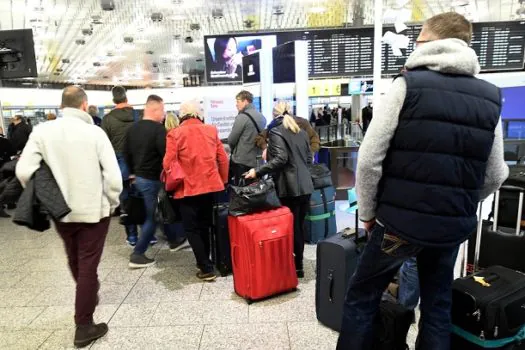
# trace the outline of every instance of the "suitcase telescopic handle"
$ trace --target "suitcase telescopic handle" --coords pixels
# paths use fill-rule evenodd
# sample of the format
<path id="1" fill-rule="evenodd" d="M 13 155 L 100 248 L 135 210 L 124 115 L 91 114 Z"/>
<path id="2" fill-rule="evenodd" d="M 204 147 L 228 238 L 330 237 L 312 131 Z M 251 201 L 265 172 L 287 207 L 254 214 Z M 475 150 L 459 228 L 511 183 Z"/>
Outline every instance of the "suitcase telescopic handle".
<path id="1" fill-rule="evenodd" d="M 479 262 L 481 243 L 482 234 L 483 222 L 482 216 L 483 200 L 479 202 L 478 213 L 478 221 L 476 233 L 476 238 L 474 256 L 474 264 L 473 266 L 474 272 L 478 271 L 479 267 Z M 465 263 L 467 260 L 467 256 L 465 256 Z M 468 255 L 468 250 L 464 253 Z M 467 244 L 467 250 L 468 248 L 468 242 Z"/>

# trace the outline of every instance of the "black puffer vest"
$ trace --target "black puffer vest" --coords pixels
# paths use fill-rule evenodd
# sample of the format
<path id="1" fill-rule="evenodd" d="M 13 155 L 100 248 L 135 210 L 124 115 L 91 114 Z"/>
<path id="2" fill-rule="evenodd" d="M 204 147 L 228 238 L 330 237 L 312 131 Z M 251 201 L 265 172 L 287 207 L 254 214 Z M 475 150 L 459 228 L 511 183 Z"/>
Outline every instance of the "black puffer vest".
<path id="1" fill-rule="evenodd" d="M 484 184 L 487 161 L 492 149 L 495 128 L 498 123 L 501 107 L 501 95 L 497 87 L 485 81 L 469 76 L 444 74 L 428 70 L 414 70 L 404 74 L 407 86 L 407 93 L 399 118 L 399 123 L 383 165 L 383 176 L 379 185 L 377 219 L 390 231 L 410 242 L 422 246 L 445 247 L 457 245 L 465 240 L 475 229 L 477 220 L 476 213 L 480 190 Z"/>

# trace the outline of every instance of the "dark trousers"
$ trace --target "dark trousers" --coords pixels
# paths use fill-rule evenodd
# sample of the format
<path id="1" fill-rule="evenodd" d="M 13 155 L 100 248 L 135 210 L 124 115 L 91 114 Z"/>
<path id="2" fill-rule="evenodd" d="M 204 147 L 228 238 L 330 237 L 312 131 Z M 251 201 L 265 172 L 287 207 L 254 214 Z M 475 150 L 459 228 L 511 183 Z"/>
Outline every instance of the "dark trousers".
<path id="1" fill-rule="evenodd" d="M 213 222 L 213 209 L 214 197 L 212 193 L 184 198 L 180 200 L 180 211 L 184 228 L 189 242 L 194 253 L 198 266 L 203 273 L 213 272 L 213 265 L 210 259 L 210 232 Z"/>
<path id="2" fill-rule="evenodd" d="M 296 269 L 299 270 L 303 269 L 303 262 L 305 225 L 305 218 L 309 209 L 309 205 L 310 195 L 302 195 L 304 196 L 292 197 L 286 197 L 280 198 L 282 205 L 288 207 L 292 213 L 294 217 L 294 249 L 295 261 Z"/>
<path id="3" fill-rule="evenodd" d="M 364 350 L 371 349 L 375 335 L 373 325 L 383 293 L 403 262 L 413 257 L 417 257 L 417 264 L 421 297 L 421 318 L 416 348 L 422 350 L 450 350 L 451 309 L 453 270 L 459 247 L 441 248 L 432 248 L 413 245 L 388 232 L 381 225 L 376 224 L 370 234 L 370 239 L 362 253 L 356 270 L 350 281 L 344 306 L 342 326 L 336 350 Z"/>
<path id="4" fill-rule="evenodd" d="M 78 325 L 93 324 L 93 314 L 98 301 L 98 293 L 99 285 L 97 272 L 110 222 L 110 218 L 104 218 L 98 223 L 93 224 L 81 223 L 64 223 L 56 222 L 56 228 L 58 232 L 63 239 L 70 269 L 76 284 L 75 315 L 75 323 Z"/>

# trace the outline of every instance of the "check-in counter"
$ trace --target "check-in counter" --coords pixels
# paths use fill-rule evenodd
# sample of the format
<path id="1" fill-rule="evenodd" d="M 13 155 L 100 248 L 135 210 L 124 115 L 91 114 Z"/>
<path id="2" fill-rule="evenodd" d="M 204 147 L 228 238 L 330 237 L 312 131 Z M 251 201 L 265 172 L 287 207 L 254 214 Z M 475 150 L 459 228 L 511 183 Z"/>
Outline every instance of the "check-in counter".
<path id="1" fill-rule="evenodd" d="M 359 149 L 359 145 L 354 142 L 342 140 L 336 140 L 334 141 L 326 142 L 321 144 L 321 152 L 328 156 L 321 161 L 327 164 L 331 171 L 333 184 L 336 189 L 336 200 L 348 200 L 348 190 L 355 187 L 355 177 L 357 166 L 357 158 Z"/>

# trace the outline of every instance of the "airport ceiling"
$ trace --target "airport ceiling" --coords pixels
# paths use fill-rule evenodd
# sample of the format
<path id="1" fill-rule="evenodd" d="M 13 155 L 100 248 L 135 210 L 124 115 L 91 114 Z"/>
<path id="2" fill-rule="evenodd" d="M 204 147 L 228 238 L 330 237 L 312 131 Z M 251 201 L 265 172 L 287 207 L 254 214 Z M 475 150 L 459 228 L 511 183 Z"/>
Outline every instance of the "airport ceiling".
<path id="1" fill-rule="evenodd" d="M 115 84 L 169 86 L 181 83 L 183 77 L 192 71 L 204 70 L 203 35 L 222 34 L 234 31 L 245 31 L 332 27 L 350 25 L 361 20 L 365 24 L 372 24 L 374 16 L 373 0 L 114 0 L 114 11 L 103 11 L 101 4 L 110 0 L 0 0 L 0 30 L 33 28 L 39 76 L 38 81 L 47 82 L 70 82 L 111 85 Z M 489 21 L 517 19 L 525 14 L 519 0 L 472 0 L 468 1 L 424 0 L 385 0 L 385 22 L 393 22 L 400 10 L 404 10 L 410 20 L 421 20 L 436 14 L 454 9 L 468 14 L 473 19 L 479 21 Z"/>

